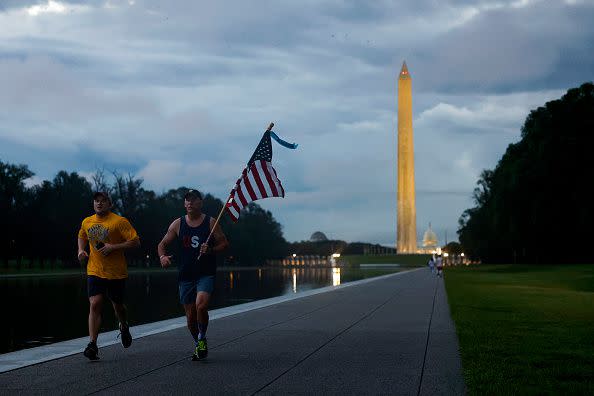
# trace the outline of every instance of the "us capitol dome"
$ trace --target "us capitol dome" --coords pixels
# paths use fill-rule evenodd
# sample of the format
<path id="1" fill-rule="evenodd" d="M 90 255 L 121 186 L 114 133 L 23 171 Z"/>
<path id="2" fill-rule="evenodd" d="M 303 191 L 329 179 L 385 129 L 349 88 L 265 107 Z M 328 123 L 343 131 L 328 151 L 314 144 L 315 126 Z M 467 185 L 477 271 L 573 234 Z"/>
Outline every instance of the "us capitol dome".
<path id="1" fill-rule="evenodd" d="M 328 239 L 325 234 L 319 231 L 316 231 L 311 235 L 310 240 L 312 242 L 316 242 L 327 241 Z"/>
<path id="2" fill-rule="evenodd" d="M 429 223 L 429 227 L 425 232 L 423 237 L 422 246 L 422 251 L 428 253 L 430 253 L 438 248 L 438 240 L 437 236 L 431 227 L 431 223 Z"/>

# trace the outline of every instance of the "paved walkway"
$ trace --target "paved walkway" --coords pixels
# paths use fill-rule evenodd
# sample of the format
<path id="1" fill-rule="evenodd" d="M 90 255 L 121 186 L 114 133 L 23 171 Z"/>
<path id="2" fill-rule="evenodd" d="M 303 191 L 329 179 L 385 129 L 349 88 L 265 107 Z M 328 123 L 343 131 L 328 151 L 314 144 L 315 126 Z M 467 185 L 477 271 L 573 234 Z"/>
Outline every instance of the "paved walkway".
<path id="1" fill-rule="evenodd" d="M 450 315 L 442 279 L 432 275 L 424 268 L 353 285 L 212 320 L 209 327 L 209 358 L 199 362 L 190 361 L 193 343 L 186 329 L 180 328 L 136 339 L 130 349 L 124 350 L 119 344 L 100 348 L 101 361 L 91 362 L 78 354 L 6 372 L 0 374 L 0 394 L 55 394 L 229 394 L 233 395 L 270 394 L 329 394 L 460 395 L 465 393 L 456 334 Z"/>

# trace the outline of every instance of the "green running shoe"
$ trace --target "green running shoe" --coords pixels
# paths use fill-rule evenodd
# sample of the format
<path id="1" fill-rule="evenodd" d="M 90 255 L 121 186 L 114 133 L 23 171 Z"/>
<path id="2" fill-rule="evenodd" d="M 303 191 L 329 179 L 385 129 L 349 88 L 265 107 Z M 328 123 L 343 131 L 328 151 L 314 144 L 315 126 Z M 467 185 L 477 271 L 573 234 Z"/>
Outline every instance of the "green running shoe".
<path id="1" fill-rule="evenodd" d="M 206 338 L 204 338 L 197 341 L 196 345 L 195 354 L 198 358 L 199 359 L 203 359 L 207 357 L 208 355 L 208 349 L 207 342 Z"/>

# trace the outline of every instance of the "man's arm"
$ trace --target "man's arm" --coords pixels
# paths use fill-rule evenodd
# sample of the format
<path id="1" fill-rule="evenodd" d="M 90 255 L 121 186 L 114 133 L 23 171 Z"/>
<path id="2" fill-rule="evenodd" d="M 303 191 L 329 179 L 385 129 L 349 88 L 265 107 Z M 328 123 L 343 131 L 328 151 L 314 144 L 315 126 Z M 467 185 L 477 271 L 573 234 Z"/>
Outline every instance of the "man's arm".
<path id="1" fill-rule="evenodd" d="M 88 254 L 85 249 L 88 241 L 85 239 L 79 237 L 77 240 L 78 248 L 78 252 L 77 256 L 79 261 L 82 261 L 88 258 Z"/>
<path id="2" fill-rule="evenodd" d="M 104 243 L 104 246 L 98 249 L 97 248 L 98 252 L 105 256 L 109 255 L 112 251 L 121 250 L 125 250 L 133 248 L 136 248 L 140 246 L 140 240 L 136 231 L 127 219 L 123 218 L 117 225 L 117 228 L 120 234 L 125 241 L 121 243 Z"/>
<path id="3" fill-rule="evenodd" d="M 177 219 L 172 222 L 167 231 L 167 232 L 159 244 L 157 248 L 160 262 L 162 267 L 168 267 L 171 263 L 171 257 L 173 256 L 168 256 L 166 252 L 166 247 L 175 240 L 178 235 L 179 231 L 180 223 L 180 219 Z"/>
<path id="4" fill-rule="evenodd" d="M 113 244 L 105 243 L 104 246 L 99 249 L 98 248 L 98 252 L 105 256 L 116 250 L 123 250 L 127 249 L 136 248 L 140 246 L 140 240 L 137 236 L 135 239 L 126 241 L 118 244 Z"/>
<path id="5" fill-rule="evenodd" d="M 222 252 L 229 247 L 229 243 L 219 224 L 217 224 L 213 232 L 212 238 L 214 238 L 216 244 L 212 247 L 208 247 L 207 244 L 202 244 L 201 249 L 201 254 L 216 254 Z M 215 220 L 211 218 L 211 222 L 210 226 L 213 227 Z"/>

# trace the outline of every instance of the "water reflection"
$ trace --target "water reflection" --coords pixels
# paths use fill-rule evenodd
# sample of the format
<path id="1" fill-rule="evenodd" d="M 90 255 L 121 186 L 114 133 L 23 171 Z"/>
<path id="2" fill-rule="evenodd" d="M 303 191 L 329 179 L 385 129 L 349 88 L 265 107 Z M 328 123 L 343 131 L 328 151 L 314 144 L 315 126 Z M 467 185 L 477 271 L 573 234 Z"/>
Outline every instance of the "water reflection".
<path id="1" fill-rule="evenodd" d="M 88 301 L 86 293 L 86 275 L 76 275 L 5 278 L 0 277 L 0 308 L 3 314 L 0 330 L 0 353 L 81 337 L 87 334 Z M 367 271 L 349 268 L 286 268 L 271 268 L 219 270 L 217 274 L 215 288 L 211 303 L 213 309 L 286 294 L 290 294 L 331 285 L 337 286 L 346 282 L 397 271 L 397 269 Z M 183 309 L 178 301 L 177 282 L 177 273 L 175 269 L 138 273 L 131 273 L 127 285 L 126 295 L 131 324 L 135 325 L 183 316 Z M 105 305 L 102 332 L 116 329 L 117 322 L 110 305 Z M 36 315 L 29 314 L 36 311 Z"/>
<path id="2" fill-rule="evenodd" d="M 340 285 L 340 268 L 338 267 L 334 267 L 336 268 L 332 268 L 333 286 L 337 286 Z"/>

